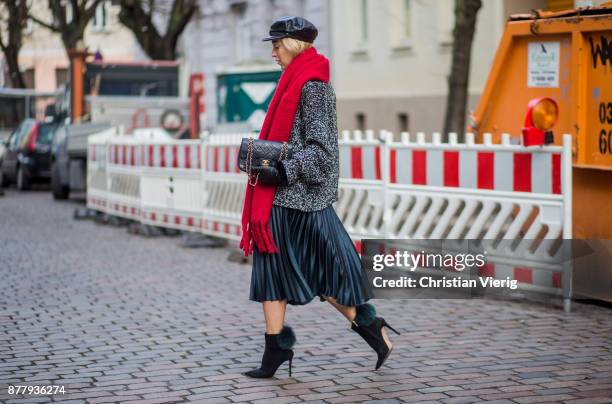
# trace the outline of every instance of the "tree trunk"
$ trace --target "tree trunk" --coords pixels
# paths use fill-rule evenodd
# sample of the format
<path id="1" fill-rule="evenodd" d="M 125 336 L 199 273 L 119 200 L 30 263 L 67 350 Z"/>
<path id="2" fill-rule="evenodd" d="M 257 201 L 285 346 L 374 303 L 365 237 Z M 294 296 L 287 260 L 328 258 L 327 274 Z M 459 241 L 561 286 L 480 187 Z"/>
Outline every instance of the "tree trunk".
<path id="1" fill-rule="evenodd" d="M 9 76 L 10 83 L 12 88 L 25 88 L 26 84 L 22 73 L 19 68 L 18 57 L 19 49 L 9 48 L 4 53 L 6 59 Z"/>
<path id="2" fill-rule="evenodd" d="M 70 49 L 76 49 L 77 45 L 77 44 L 83 37 L 83 32 L 75 31 L 68 31 L 66 32 L 62 32 L 61 34 L 61 38 L 65 48 L 66 52 Z"/>
<path id="3" fill-rule="evenodd" d="M 449 132 L 456 132 L 462 140 L 465 129 L 466 112 L 467 108 L 471 50 L 477 18 L 477 14 L 482 5 L 481 0 L 455 0 L 455 26 L 453 32 L 453 40 L 452 63 L 450 75 L 448 79 L 448 93 L 443 135 L 447 138 Z"/>
<path id="4" fill-rule="evenodd" d="M 22 74 L 19 68 L 18 58 L 22 43 L 23 32 L 27 19 L 28 14 L 26 0 L 1 0 L 0 3 L 6 11 L 6 22 L 7 26 L 5 31 L 8 35 L 6 44 L 0 32 L 0 45 L 7 63 L 10 83 L 12 88 L 25 88 L 26 84 Z"/>

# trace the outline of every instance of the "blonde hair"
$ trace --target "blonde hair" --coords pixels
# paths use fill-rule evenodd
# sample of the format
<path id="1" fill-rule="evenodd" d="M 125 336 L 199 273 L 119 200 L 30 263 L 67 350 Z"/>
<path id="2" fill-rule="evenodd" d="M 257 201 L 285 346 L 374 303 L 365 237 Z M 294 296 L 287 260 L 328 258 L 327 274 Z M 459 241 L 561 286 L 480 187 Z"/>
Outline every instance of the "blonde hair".
<path id="1" fill-rule="evenodd" d="M 302 41 L 292 38 L 286 37 L 279 40 L 281 44 L 294 58 L 296 56 L 305 50 L 312 47 L 312 43 Z"/>

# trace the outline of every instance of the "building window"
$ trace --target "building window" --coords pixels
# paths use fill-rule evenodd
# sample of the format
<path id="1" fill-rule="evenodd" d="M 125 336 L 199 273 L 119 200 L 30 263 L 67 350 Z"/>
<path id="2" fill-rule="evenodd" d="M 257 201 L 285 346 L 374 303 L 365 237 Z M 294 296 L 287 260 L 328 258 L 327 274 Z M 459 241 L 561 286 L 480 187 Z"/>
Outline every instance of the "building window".
<path id="1" fill-rule="evenodd" d="M 391 37 L 391 43 L 394 48 L 402 48 L 411 46 L 411 40 L 413 33 L 412 15 L 413 13 L 413 4 L 412 0 L 390 0 L 384 3 L 386 5 L 385 10 L 389 22 Z"/>
<path id="2" fill-rule="evenodd" d="M 353 0 L 353 5 L 352 9 L 353 13 L 353 21 L 352 25 L 353 37 L 353 48 L 357 51 L 362 51 L 365 49 L 368 38 L 368 15 L 367 8 L 368 4 L 367 0 Z"/>
<path id="3" fill-rule="evenodd" d="M 107 30 L 109 26 L 110 8 L 110 1 L 104 0 L 98 6 L 95 11 L 95 13 L 92 19 L 92 29 L 96 31 L 102 31 Z"/>
<path id="4" fill-rule="evenodd" d="M 367 0 L 360 0 L 361 4 L 360 5 L 360 41 L 365 42 L 363 43 L 367 42 L 368 36 L 368 31 L 367 8 Z"/>
<path id="5" fill-rule="evenodd" d="M 34 89 L 35 87 L 35 69 L 33 68 L 29 68 L 22 72 L 22 76 L 25 83 L 26 88 L 30 89 Z"/>
<path id="6" fill-rule="evenodd" d="M 409 130 L 409 115 L 406 113 L 400 113 L 397 115 L 398 119 L 398 128 L 400 133 L 403 132 L 408 132 Z"/>
<path id="7" fill-rule="evenodd" d="M 437 38 L 439 45 L 446 46 L 452 44 L 453 38 L 452 34 L 453 32 L 455 16 L 454 9 L 454 0 L 439 0 L 435 2 L 436 8 L 437 30 Z"/>
<path id="8" fill-rule="evenodd" d="M 402 24 L 402 38 L 407 38 L 411 37 L 412 33 L 411 14 L 411 0 L 403 0 L 402 15 L 403 19 Z"/>
<path id="9" fill-rule="evenodd" d="M 366 128 L 366 119 L 365 114 L 360 112 L 356 114 L 356 129 L 359 130 L 364 131 Z"/>
<path id="10" fill-rule="evenodd" d="M 251 56 L 251 39 L 249 23 L 247 16 L 247 3 L 239 3 L 233 7 L 237 22 L 236 27 L 236 32 L 237 44 L 236 51 L 237 61 L 243 61 L 249 59 Z"/>
<path id="11" fill-rule="evenodd" d="M 55 71 L 56 84 L 56 88 L 60 87 L 68 82 L 68 69 L 66 68 L 56 68 Z"/>

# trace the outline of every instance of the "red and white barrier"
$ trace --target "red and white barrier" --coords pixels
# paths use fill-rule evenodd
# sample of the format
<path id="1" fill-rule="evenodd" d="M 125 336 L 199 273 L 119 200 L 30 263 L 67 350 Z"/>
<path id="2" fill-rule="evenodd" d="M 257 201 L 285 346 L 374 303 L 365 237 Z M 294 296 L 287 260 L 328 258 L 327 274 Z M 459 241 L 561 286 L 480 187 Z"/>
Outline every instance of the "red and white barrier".
<path id="1" fill-rule="evenodd" d="M 87 206 L 102 212 L 107 212 L 109 183 L 108 182 L 107 165 L 107 149 L 108 151 L 107 143 L 108 139 L 121 133 L 121 127 L 111 128 L 88 137 L 87 181 Z"/>
<path id="2" fill-rule="evenodd" d="M 339 199 L 333 206 L 360 251 L 360 239 L 496 239 L 517 240 L 518 246 L 514 251 L 490 250 L 493 259 L 482 272 L 492 276 L 515 279 L 526 289 L 563 295 L 569 308 L 570 285 L 567 277 L 571 270 L 555 264 L 557 257 L 545 257 L 540 253 L 558 238 L 571 239 L 571 136 L 565 135 L 563 146 L 527 147 L 511 144 L 507 135 L 502 136 L 502 144 L 492 144 L 490 135 L 485 134 L 483 144 L 475 144 L 473 135 L 467 134 L 465 143 L 458 143 L 455 134 L 449 134 L 449 143 L 442 143 L 439 134 L 433 134 L 431 142 L 425 142 L 425 135 L 420 132 L 412 142 L 406 133 L 396 143 L 389 132 L 382 131 L 377 139 L 373 132 L 343 131 L 339 141 L 340 168 Z M 247 177 L 237 167 L 238 150 L 242 138 L 253 134 L 206 134 L 199 140 L 168 140 L 131 138 L 119 135 L 90 140 L 88 207 L 154 225 L 200 232 L 237 241 L 241 235 L 240 221 Z M 537 246 L 531 240 L 545 238 Z M 106 183 L 99 179 L 106 176 Z"/>
<path id="3" fill-rule="evenodd" d="M 407 135 L 390 150 L 389 163 L 389 182 L 396 184 L 429 185 L 428 186 L 538 193 L 545 194 L 561 194 L 561 152 L 541 152 L 535 153 L 523 147 L 510 148 L 509 136 L 504 136 L 501 145 L 492 145 L 490 136 L 485 136 L 483 145 L 475 145 L 471 134 L 467 135 L 466 144 L 457 144 L 456 135 L 450 134 L 449 144 L 440 144 L 440 134 L 434 132 L 432 144 L 424 143 L 424 134 L 419 132 L 416 144 L 411 144 Z M 427 145 L 421 149 L 419 145 Z"/>
<path id="4" fill-rule="evenodd" d="M 141 201 L 140 190 L 141 172 L 140 167 L 136 164 L 136 149 L 138 146 L 137 140 L 130 136 L 117 136 L 110 139 L 107 143 L 107 167 L 108 187 L 106 213 L 134 220 L 139 220 L 141 211 Z"/>
<path id="5" fill-rule="evenodd" d="M 375 139 L 373 131 L 360 132 L 362 131 L 343 131 L 339 141 L 340 173 L 338 201 L 335 205 L 336 212 L 356 244 L 356 248 L 360 251 L 359 240 L 363 238 L 384 238 L 383 218 L 384 208 L 384 190 L 382 172 L 381 155 L 382 145 L 379 139 Z"/>
<path id="6" fill-rule="evenodd" d="M 204 157 L 202 177 L 204 191 L 203 196 L 203 222 L 201 231 L 205 234 L 236 240 L 241 239 L 241 218 L 242 206 L 246 184 L 246 175 L 239 170 L 237 162 L 240 143 L 243 137 L 255 136 L 251 134 L 234 134 L 212 135 L 205 133 L 203 137 Z"/>
<path id="7" fill-rule="evenodd" d="M 140 144 L 140 154 L 139 165 L 141 172 L 141 222 L 146 224 L 197 232 L 201 231 L 202 225 L 202 143 L 198 140 L 148 140 Z"/>
<path id="8" fill-rule="evenodd" d="M 485 134 L 483 144 L 474 144 L 472 136 L 468 133 L 465 144 L 458 144 L 451 134 L 449 143 L 441 143 L 438 135 L 434 134 L 432 143 L 425 143 L 423 134 L 418 134 L 416 142 L 410 142 L 407 135 L 399 142 L 387 141 L 384 146 L 388 170 L 383 170 L 383 177 L 388 176 L 385 193 L 386 239 L 437 239 L 514 240 L 514 249 L 491 247 L 489 252 L 492 266 L 489 270 L 495 277 L 516 279 L 522 288 L 564 296 L 567 309 L 569 309 L 570 283 L 567 276 L 570 272 L 561 258 L 562 250 L 558 250 L 552 255 L 546 252 L 556 239 L 571 239 L 571 136 L 565 135 L 563 146 L 531 147 L 510 144 L 508 135 L 502 135 L 502 144 L 492 144 L 490 135 Z"/>

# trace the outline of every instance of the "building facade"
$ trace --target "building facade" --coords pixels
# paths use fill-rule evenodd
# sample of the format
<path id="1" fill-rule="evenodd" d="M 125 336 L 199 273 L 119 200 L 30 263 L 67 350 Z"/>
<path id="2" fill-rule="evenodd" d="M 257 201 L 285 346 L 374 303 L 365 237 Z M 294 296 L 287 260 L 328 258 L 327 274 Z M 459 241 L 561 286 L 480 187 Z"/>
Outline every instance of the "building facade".
<path id="1" fill-rule="evenodd" d="M 332 25 L 331 45 L 334 83 L 338 99 L 339 129 L 385 129 L 396 133 L 421 131 L 429 133 L 443 130 L 452 53 L 452 32 L 454 25 L 454 0 L 420 1 L 416 0 L 334 0 L 329 2 Z M 474 109 L 484 88 L 507 18 L 512 14 L 528 13 L 533 9 L 558 10 L 597 5 L 603 1 L 541 0 L 485 0 L 478 13 L 476 29 L 472 47 L 468 94 L 468 110 Z"/>
<path id="2" fill-rule="evenodd" d="M 330 58 L 332 83 L 336 91 L 338 110 L 338 129 L 385 129 L 395 132 L 440 131 L 443 125 L 452 49 L 452 31 L 454 24 L 454 0 L 423 1 L 419 0 L 199 0 L 199 9 L 179 40 L 178 51 L 184 65 L 184 73 L 204 73 L 206 118 L 204 127 L 209 130 L 259 129 L 281 70 L 272 60 L 270 43 L 261 41 L 275 19 L 284 15 L 301 15 L 313 22 L 319 29 L 319 35 L 315 42 L 317 49 Z M 571 0 L 486 0 L 479 11 L 471 58 L 468 108 L 474 107 L 484 87 L 507 18 L 510 14 L 537 9 L 567 8 Z M 68 79 L 68 58 L 59 36 L 32 22 L 26 33 L 20 57 L 20 64 L 31 87 L 43 91 L 54 90 Z M 148 59 L 129 30 L 121 25 L 118 19 L 120 8 L 116 1 L 106 0 L 101 5 L 86 30 L 84 41 L 90 52 L 100 51 L 106 61 L 142 61 Z M 33 13 L 47 22 L 51 17 L 46 2 L 34 2 Z M 574 1 L 575 6 L 598 5 L 599 1 Z"/>
<path id="3" fill-rule="evenodd" d="M 52 32 L 46 28 L 30 21 L 26 30 L 21 51 L 19 57 L 19 63 L 22 69 L 26 74 L 26 80 L 31 88 L 42 91 L 53 91 L 68 80 L 69 62 L 65 49 L 59 34 Z M 113 4 L 111 0 L 104 0 L 96 10 L 96 14 L 87 27 L 84 34 L 84 45 L 92 52 L 100 51 L 105 60 L 123 62 L 141 60 L 147 60 L 146 56 L 137 43 L 131 31 L 119 23 L 118 16 L 120 7 Z M 31 12 L 41 20 L 51 23 L 52 19 L 47 2 L 39 1 L 33 3 Z"/>
<path id="4" fill-rule="evenodd" d="M 332 79 L 337 94 L 339 129 L 386 129 L 398 133 L 402 131 L 440 131 L 443 125 L 452 48 L 452 31 L 454 24 L 454 0 L 419 1 L 415 0 L 201 0 L 198 16 L 188 26 L 181 40 L 182 51 L 191 71 L 205 73 L 205 99 L 207 115 L 206 127 L 212 131 L 228 124 L 249 122 L 244 126 L 234 126 L 235 130 L 258 129 L 265 114 L 265 107 L 274 89 L 274 80 L 278 78 L 279 68 L 272 62 L 270 44 L 261 41 L 273 20 L 284 15 L 301 15 L 313 22 L 320 30 L 315 44 L 318 50 L 330 58 Z M 508 15 L 536 8 L 548 8 L 545 0 L 489 0 L 482 3 L 472 50 L 468 107 L 473 108 L 483 88 Z M 239 96 L 253 100 L 246 113 L 239 113 L 241 106 L 228 107 L 224 104 Z M 234 76 L 242 76 L 257 82 L 246 85 Z"/>
<path id="5" fill-rule="evenodd" d="M 423 131 L 427 133 L 442 130 L 446 105 L 447 82 L 451 64 L 452 48 L 452 32 L 454 25 L 454 0 L 438 0 L 429 2 L 409 0 L 338 0 L 330 3 L 333 21 L 334 77 L 338 100 L 339 127 L 346 129 L 386 129 L 395 133 Z M 503 32 L 506 11 L 502 0 L 483 1 L 478 15 L 476 30 L 473 42 L 469 81 L 469 109 L 474 106 L 483 88 L 500 38 Z"/>
<path id="6" fill-rule="evenodd" d="M 286 15 L 301 15 L 314 23 L 319 29 L 319 35 L 315 42 L 317 49 L 327 55 L 329 51 L 329 17 L 328 0 L 201 0 L 199 14 L 188 26 L 180 40 L 184 56 L 192 72 L 203 72 L 205 77 L 206 127 L 210 130 L 216 129 L 223 130 L 222 126 L 231 127 L 231 123 L 240 123 L 245 121 L 249 125 L 233 127 L 259 129 L 265 114 L 264 106 L 270 99 L 281 69 L 273 62 L 270 42 L 262 42 L 261 38 L 267 36 L 271 24 L 276 18 Z M 241 104 L 232 109 L 227 104 L 236 100 Z M 234 114 L 229 111 L 241 108 L 243 112 Z"/>

